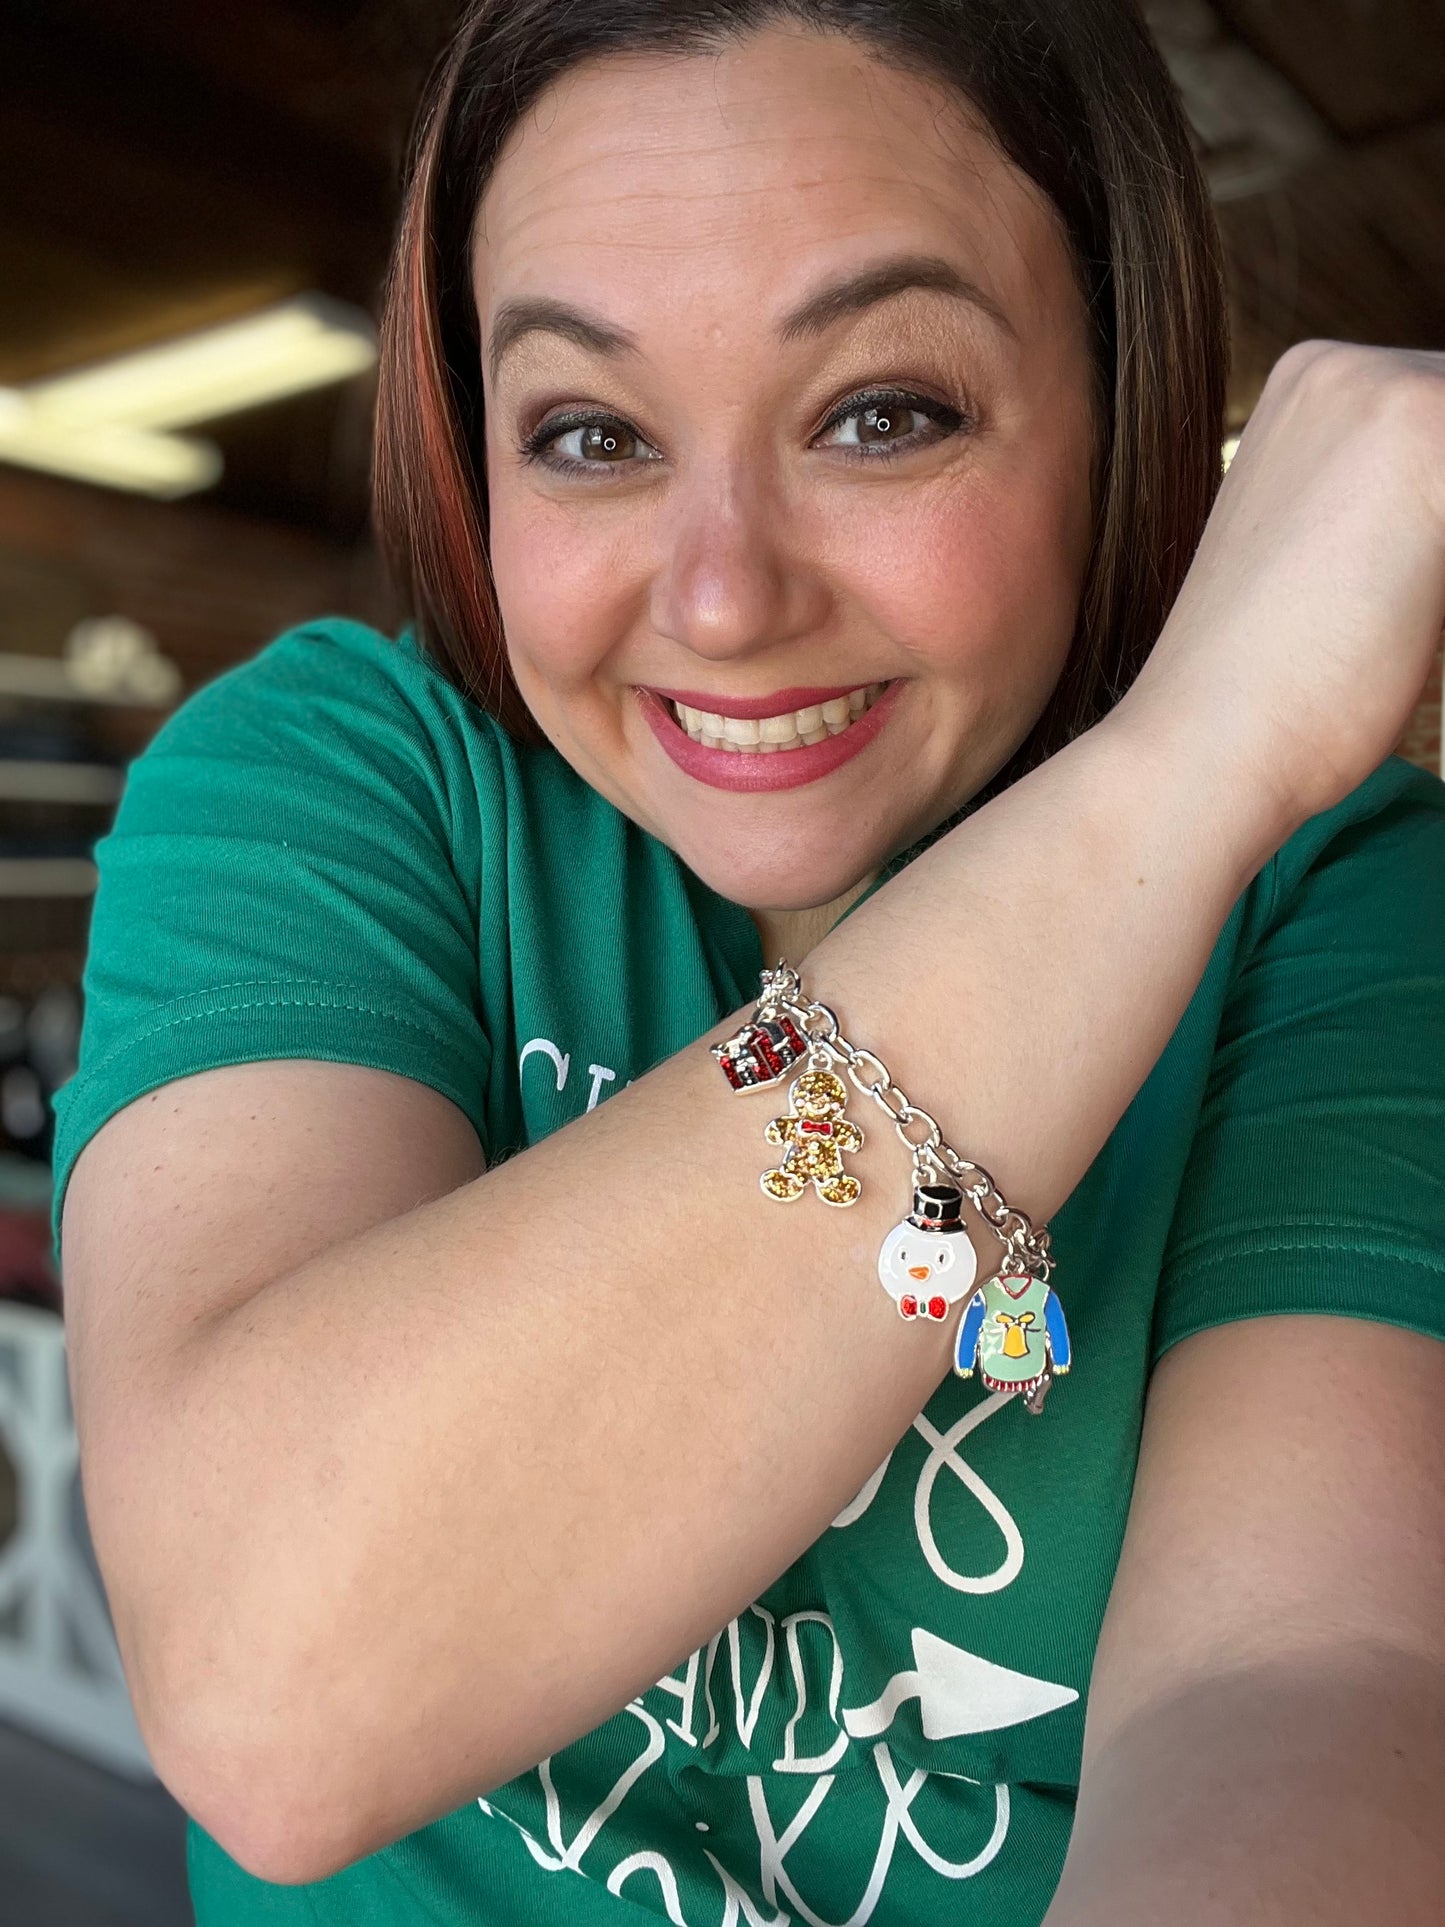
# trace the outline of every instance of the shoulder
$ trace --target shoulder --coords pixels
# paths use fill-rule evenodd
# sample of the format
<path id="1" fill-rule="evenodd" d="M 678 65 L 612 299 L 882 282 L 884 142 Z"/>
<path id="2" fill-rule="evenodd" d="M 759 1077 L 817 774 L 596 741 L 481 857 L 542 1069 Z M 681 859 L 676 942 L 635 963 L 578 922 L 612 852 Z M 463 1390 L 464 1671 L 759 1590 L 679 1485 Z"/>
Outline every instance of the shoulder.
<path id="1" fill-rule="evenodd" d="M 277 763 L 307 745 L 318 760 L 388 750 L 403 756 L 430 742 L 439 756 L 464 748 L 469 756 L 497 756 L 508 739 L 497 721 L 473 703 L 433 665 L 409 630 L 394 638 L 358 620 L 327 617 L 296 625 L 192 693 L 157 732 L 146 754 L 154 758 L 245 750 L 259 755 L 264 763 Z"/>
<path id="2" fill-rule="evenodd" d="M 465 865 L 532 825 L 541 836 L 558 813 L 599 832 L 598 818 L 615 814 L 550 745 L 524 746 L 438 668 L 409 629 L 394 638 L 361 621 L 331 616 L 298 624 L 186 696 L 131 765 L 110 841 L 180 828 L 217 838 L 246 833 L 259 818 L 316 825 L 330 818 L 339 836 L 345 829 L 401 823 Z"/>

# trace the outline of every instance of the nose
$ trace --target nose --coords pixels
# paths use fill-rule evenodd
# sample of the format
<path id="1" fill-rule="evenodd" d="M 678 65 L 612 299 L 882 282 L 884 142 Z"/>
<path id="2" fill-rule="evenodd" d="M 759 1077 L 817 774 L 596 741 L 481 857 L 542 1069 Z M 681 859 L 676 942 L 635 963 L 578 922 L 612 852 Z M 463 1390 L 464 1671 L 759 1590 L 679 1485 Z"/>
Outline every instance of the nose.
<path id="1" fill-rule="evenodd" d="M 825 584 L 792 541 L 793 524 L 778 493 L 758 471 L 756 457 L 737 450 L 718 462 L 696 468 L 676 482 L 671 514 L 660 522 L 662 550 L 654 577 L 650 614 L 655 633 L 673 639 L 691 654 L 711 662 L 730 662 L 792 641 L 822 628 L 829 603 Z"/>
<path id="2" fill-rule="evenodd" d="M 926 1266 L 916 1266 L 908 1268 L 910 1276 L 916 1279 L 922 1280 L 927 1278 L 930 1274 L 930 1267 Z"/>

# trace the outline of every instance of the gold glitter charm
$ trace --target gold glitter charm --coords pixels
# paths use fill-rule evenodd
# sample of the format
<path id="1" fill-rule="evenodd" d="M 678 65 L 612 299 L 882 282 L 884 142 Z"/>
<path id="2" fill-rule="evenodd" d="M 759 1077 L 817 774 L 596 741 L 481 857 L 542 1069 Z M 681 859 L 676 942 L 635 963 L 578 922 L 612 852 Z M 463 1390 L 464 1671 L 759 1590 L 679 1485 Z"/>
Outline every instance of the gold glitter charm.
<path id="1" fill-rule="evenodd" d="M 769 1122 L 764 1132 L 768 1143 L 787 1147 L 778 1167 L 763 1173 L 759 1183 L 767 1196 L 787 1203 L 801 1196 L 810 1182 L 823 1203 L 840 1207 L 855 1204 L 862 1190 L 859 1180 L 844 1170 L 843 1155 L 861 1151 L 865 1135 L 858 1125 L 842 1116 L 849 1095 L 843 1081 L 830 1070 L 811 1067 L 795 1078 L 789 1088 L 790 1112 Z"/>

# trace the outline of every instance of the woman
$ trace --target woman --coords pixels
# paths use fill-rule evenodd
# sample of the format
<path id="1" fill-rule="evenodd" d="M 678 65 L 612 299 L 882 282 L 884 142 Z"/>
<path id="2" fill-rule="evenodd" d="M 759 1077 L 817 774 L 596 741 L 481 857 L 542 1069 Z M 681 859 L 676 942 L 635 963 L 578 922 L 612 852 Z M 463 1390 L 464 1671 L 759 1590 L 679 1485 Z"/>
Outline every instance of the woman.
<path id="1" fill-rule="evenodd" d="M 82 1067 L 61 1100 L 57 1162 L 73 1380 L 92 1527 L 143 1732 L 185 1807 L 201 1922 L 988 1922 L 990 1926 L 1435 1919 L 1441 1899 L 1441 1397 L 1445 1395 L 1445 793 L 1390 752 L 1424 686 L 1445 614 L 1441 359 L 1311 344 L 1273 376 L 1217 504 L 1223 343 L 1214 235 L 1186 133 L 1160 63 L 1124 0 L 793 5 L 511 0 L 471 7 L 429 91 L 388 297 L 378 458 L 380 517 L 417 622 L 397 643 L 336 619 L 289 634 L 188 701 L 138 763 L 101 862 Z M 962 1163 L 917 1166 L 858 1090 L 827 1159 L 788 1148 L 843 1117 L 827 1085 L 729 1094 L 718 1052 L 742 1084 L 762 967 L 781 957 L 888 1075 L 916 1145 L 931 1113 Z M 963 1275 L 1056 1287 L 995 1351 L 1040 1369 L 980 1384 L 977 1314 L 891 1237 L 945 1244 Z M 991 1173 L 976 1208 L 938 1176 Z"/>

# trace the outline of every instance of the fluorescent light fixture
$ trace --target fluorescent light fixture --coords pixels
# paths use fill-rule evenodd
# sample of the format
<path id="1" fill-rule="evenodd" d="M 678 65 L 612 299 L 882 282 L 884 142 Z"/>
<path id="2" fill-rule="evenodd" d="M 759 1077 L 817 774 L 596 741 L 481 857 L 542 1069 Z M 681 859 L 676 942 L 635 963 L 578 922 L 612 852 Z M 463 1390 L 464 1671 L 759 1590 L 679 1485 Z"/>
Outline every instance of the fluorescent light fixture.
<path id="1" fill-rule="evenodd" d="M 96 484 L 170 500 L 209 487 L 219 478 L 223 467 L 220 451 L 209 441 L 106 425 L 62 432 L 33 424 L 26 409 L 15 412 L 0 407 L 0 460 Z M 11 390 L 3 397 L 6 401 L 18 392 Z"/>
<path id="2" fill-rule="evenodd" d="M 0 392 L 0 459 L 169 499 L 208 487 L 221 475 L 221 455 L 212 443 L 167 432 L 196 423 L 216 419 L 354 376 L 373 364 L 378 352 L 374 327 L 361 311 L 318 295 L 302 295 L 250 316 L 69 373 Z"/>
<path id="3" fill-rule="evenodd" d="M 172 429 L 218 418 L 352 376 L 371 366 L 377 354 L 375 333 L 368 318 L 359 311 L 316 295 L 303 295 L 251 316 L 31 385 L 22 391 L 37 422 L 56 429 L 104 422 L 151 430 Z"/>

